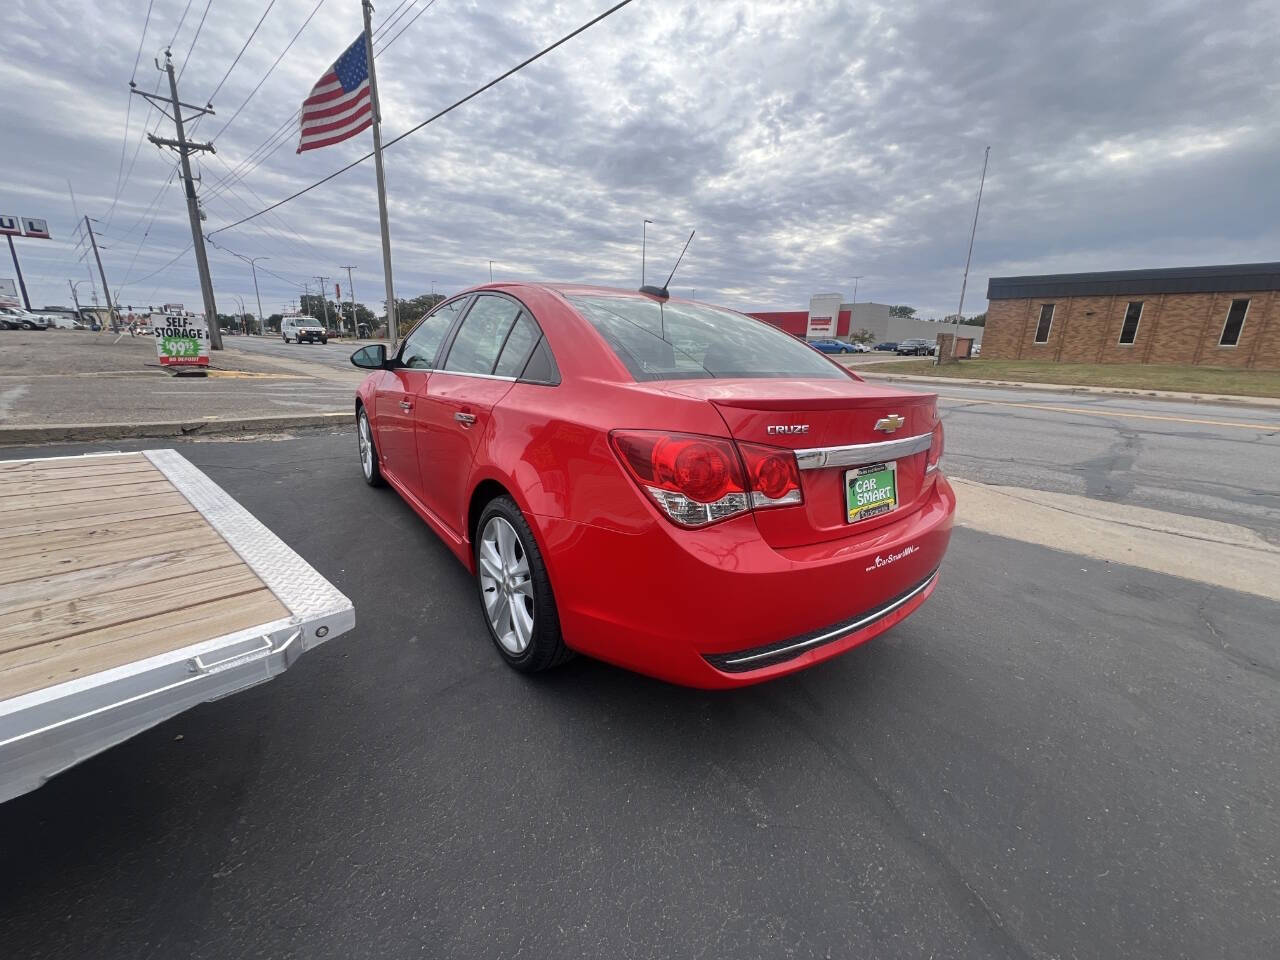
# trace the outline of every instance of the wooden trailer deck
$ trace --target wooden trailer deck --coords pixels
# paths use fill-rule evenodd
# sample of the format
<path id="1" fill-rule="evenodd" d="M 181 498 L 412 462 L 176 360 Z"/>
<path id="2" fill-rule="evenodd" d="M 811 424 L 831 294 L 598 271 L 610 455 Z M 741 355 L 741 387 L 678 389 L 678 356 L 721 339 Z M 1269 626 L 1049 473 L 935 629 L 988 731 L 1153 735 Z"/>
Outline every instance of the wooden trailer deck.
<path id="1" fill-rule="evenodd" d="M 0 701 L 290 616 L 291 612 L 166 475 L 140 454 L 0 462 Z"/>

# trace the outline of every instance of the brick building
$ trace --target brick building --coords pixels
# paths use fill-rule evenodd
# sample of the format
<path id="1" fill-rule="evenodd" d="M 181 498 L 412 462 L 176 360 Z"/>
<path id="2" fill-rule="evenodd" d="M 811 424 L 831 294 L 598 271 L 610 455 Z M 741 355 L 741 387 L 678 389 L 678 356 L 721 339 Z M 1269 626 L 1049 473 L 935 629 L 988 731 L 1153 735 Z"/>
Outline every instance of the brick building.
<path id="1" fill-rule="evenodd" d="M 1093 363 L 1153 363 L 1280 370 L 1280 262 L 1164 269 L 992 278 L 988 286 L 988 307 L 982 356 L 987 359 L 1019 359 Z"/>

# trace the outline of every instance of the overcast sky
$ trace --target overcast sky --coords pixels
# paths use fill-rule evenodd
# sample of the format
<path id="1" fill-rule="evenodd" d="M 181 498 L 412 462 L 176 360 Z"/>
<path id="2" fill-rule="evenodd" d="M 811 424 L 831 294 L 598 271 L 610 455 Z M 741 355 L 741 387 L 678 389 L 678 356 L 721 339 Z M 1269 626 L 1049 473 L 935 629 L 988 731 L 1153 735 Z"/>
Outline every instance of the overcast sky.
<path id="1" fill-rule="evenodd" d="M 858 299 L 910 304 L 938 317 L 956 309 L 984 146 L 992 150 L 965 311 L 982 311 L 989 275 L 1280 260 L 1280 21 L 1273 2 L 864 3 L 785 0 L 638 0 L 511 79 L 386 152 L 395 284 L 399 296 L 452 291 L 494 277 L 639 285 L 641 221 L 648 217 L 650 278 L 663 279 L 690 228 L 698 231 L 672 291 L 742 308 L 805 308 L 812 292 L 858 290 Z M 166 185 L 174 159 L 140 138 L 160 117 L 135 96 L 126 130 L 127 93 L 149 0 L 8 0 L 0 57 L 4 145 L 0 155 L 0 213 L 48 218 L 55 241 L 17 241 L 34 305 L 69 303 L 68 279 L 89 279 L 74 247 L 71 181 L 80 213 L 100 218 L 108 279 L 123 304 L 201 303 L 191 251 L 163 269 L 192 239 L 180 184 Z M 371 134 L 298 156 L 295 135 L 229 191 L 214 186 L 292 116 L 310 87 L 361 29 L 357 0 L 322 0 L 318 12 L 240 114 L 223 129 L 316 5 L 316 0 L 277 0 L 193 138 L 214 138 L 218 154 L 198 161 L 208 233 L 293 192 L 369 151 Z M 414 125 L 609 6 L 609 0 L 438 0 L 377 58 L 386 140 Z M 212 238 L 230 251 L 271 258 L 259 276 L 264 310 L 275 313 L 317 273 L 347 282 L 341 265 L 354 264 L 357 299 L 372 303 L 383 296 L 373 165 L 368 161 L 270 215 Z M 160 77 L 152 61 L 172 38 L 183 100 L 205 103 L 266 7 L 268 0 L 154 0 L 135 79 L 150 90 Z M 254 307 L 248 266 L 210 246 L 219 310 Z M 407 13 L 381 39 L 390 41 L 430 0 L 406 0 Z M 381 0 L 373 22 L 384 23 L 400 0 Z"/>

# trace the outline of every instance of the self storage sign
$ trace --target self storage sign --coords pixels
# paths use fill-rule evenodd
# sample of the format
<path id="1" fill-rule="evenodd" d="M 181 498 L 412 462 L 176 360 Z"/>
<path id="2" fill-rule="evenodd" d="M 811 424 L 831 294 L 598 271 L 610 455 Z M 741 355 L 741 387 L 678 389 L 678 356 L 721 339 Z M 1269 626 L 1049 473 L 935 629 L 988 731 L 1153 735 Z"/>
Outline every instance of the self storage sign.
<path id="1" fill-rule="evenodd" d="M 203 319 L 196 317 L 166 316 L 152 316 L 152 330 L 160 363 L 169 367 L 207 367 L 209 363 L 209 339 L 207 325 Z"/>

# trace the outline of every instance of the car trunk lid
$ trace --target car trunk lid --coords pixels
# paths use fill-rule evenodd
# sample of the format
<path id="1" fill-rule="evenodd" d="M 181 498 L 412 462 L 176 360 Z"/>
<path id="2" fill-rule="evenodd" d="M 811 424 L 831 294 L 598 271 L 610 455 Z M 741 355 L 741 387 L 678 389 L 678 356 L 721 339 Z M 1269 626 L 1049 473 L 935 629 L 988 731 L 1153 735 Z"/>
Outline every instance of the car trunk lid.
<path id="1" fill-rule="evenodd" d="M 857 380 L 713 379 L 664 384 L 668 392 L 710 402 L 720 414 L 735 440 L 790 449 L 797 453 L 804 503 L 799 505 L 757 509 L 754 514 L 761 533 L 771 546 L 782 548 L 838 539 L 883 526 L 918 508 L 933 481 L 927 470 L 931 434 L 937 422 L 936 396 L 873 385 Z M 896 503 L 891 510 L 849 521 L 848 481 L 857 486 L 856 470 L 883 463 L 890 472 Z M 887 479 L 884 471 L 872 471 L 881 491 Z"/>

